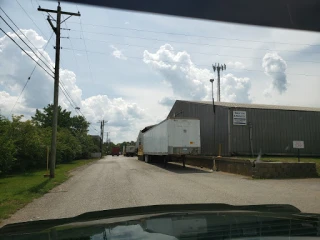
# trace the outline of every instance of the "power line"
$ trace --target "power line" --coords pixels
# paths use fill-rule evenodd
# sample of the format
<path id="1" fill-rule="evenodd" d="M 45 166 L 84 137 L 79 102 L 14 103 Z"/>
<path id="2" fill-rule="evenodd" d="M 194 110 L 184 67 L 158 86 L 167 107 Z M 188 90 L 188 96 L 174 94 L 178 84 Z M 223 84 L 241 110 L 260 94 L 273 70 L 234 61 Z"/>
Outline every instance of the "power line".
<path id="1" fill-rule="evenodd" d="M 83 25 L 108 28 L 115 29 L 128 30 L 142 32 L 157 33 L 161 34 L 174 35 L 192 37 L 204 38 L 209 39 L 215 39 L 228 40 L 246 42 L 266 43 L 273 44 L 277 44 L 296 45 L 317 46 L 320 46 L 320 45 L 314 44 L 316 45 L 305 43 L 296 43 L 280 42 L 252 40 L 248 39 L 231 38 L 212 36 L 197 35 L 191 34 L 179 33 L 171 32 L 159 31 L 144 29 L 130 28 L 115 26 L 103 25 L 93 24 L 83 23 Z M 80 23 L 74 22 L 69 22 L 72 23 L 78 24 Z"/>
<path id="2" fill-rule="evenodd" d="M 73 55 L 75 62 L 77 70 L 78 71 L 79 71 L 79 67 L 75 52 L 73 49 Z M 70 35 L 68 31 L 68 37 L 71 48 L 74 49 L 72 42 L 70 38 Z M 67 25 L 66 21 L 64 22 L 67 29 L 68 29 L 68 25 Z"/>
<path id="3" fill-rule="evenodd" d="M 47 74 L 53 78 L 55 77 L 53 76 L 41 65 L 34 59 L 33 59 L 31 55 L 24 50 L 14 39 L 10 36 L 1 28 L 0 29 L 1 31 L 15 43 L 22 51 L 26 54 L 35 62 L 36 62 L 36 64 L 42 68 Z"/>
<path id="4" fill-rule="evenodd" d="M 42 31 L 30 16 L 27 12 L 18 1 L 19 0 L 16 0 L 16 1 L 20 7 L 25 13 L 28 17 L 30 19 L 40 32 L 41 34 L 47 38 L 46 33 L 45 35 Z"/>
<path id="5" fill-rule="evenodd" d="M 205 43 L 193 42 L 188 42 L 172 40 L 165 39 L 151 38 L 135 36 L 121 35 L 110 33 L 104 33 L 90 32 L 86 31 L 86 33 L 96 34 L 113 36 L 118 37 L 129 38 L 145 40 L 153 41 L 166 42 L 178 43 L 183 44 L 187 44 L 201 46 L 210 46 L 224 48 L 246 49 L 250 50 L 265 51 L 271 51 L 294 52 L 298 52 L 300 51 L 294 50 L 285 50 L 266 48 L 257 48 L 247 47 L 233 46 L 221 45 Z M 105 42 L 102 40 L 94 39 L 84 38 L 86 40 L 94 41 Z M 311 52 L 314 53 L 320 53 L 320 52 Z M 77 39 L 79 38 L 76 38 L 72 37 L 72 38 Z M 73 30 L 71 31 L 75 31 L 77 30 Z"/>
<path id="6" fill-rule="evenodd" d="M 28 44 L 18 35 L 16 31 L 14 31 L 14 30 L 2 17 L 1 15 L 0 17 L 13 32 L 16 36 L 17 35 L 20 40 L 36 55 L 34 56 L 37 56 L 41 62 L 43 62 L 43 63 L 53 74 L 55 73 L 51 70 L 50 66 L 47 65 L 46 62 L 45 62 L 40 58 Z"/>
<path id="7" fill-rule="evenodd" d="M 86 118 L 83 113 L 82 113 L 80 109 L 78 109 L 76 105 L 72 99 L 66 88 L 64 86 L 64 89 L 69 98 L 69 99 L 66 97 L 69 101 L 71 104 L 72 106 L 72 102 L 73 103 L 75 111 L 79 114 L 83 116 L 86 120 Z M 77 61 L 75 54 L 75 51 L 73 51 L 73 55 L 76 63 L 77 70 L 79 69 Z M 73 47 L 72 43 L 69 37 L 70 44 L 73 49 Z M 68 29 L 68 27 L 66 21 L 64 22 L 67 29 Z M 98 132 L 94 127 L 93 129 Z M 69 32 L 68 35 L 70 38 Z M 62 84 L 62 80 L 60 80 L 61 82 Z M 78 11 L 79 13 L 79 8 Z M 62 65 L 62 60 L 61 63 Z M 70 101 L 71 99 L 71 103 Z"/>
<path id="8" fill-rule="evenodd" d="M 288 73 L 288 72 L 285 74 L 292 75 L 297 75 L 313 77 L 320 77 L 320 75 L 315 75 L 300 73 Z M 241 69 L 229 67 L 229 69 L 240 70 L 258 72 L 265 72 L 262 70 L 253 69 L 241 68 Z M 161 60 L 161 62 L 171 64 L 186 66 L 188 66 L 188 64 L 174 62 L 166 61 Z M 127 58 L 140 60 L 144 60 L 144 58 L 143 57 L 129 56 L 124 56 Z M 95 51 L 87 51 L 93 53 L 106 55 L 110 55 L 110 53 L 107 53 Z M 208 65 L 202 64 L 197 64 L 193 63 L 193 65 L 200 67 L 208 67 Z M 148 59 L 146 60 L 155 62 L 158 60 Z M 67 48 L 62 48 L 65 50 L 69 50 L 71 51 L 73 49 Z M 74 50 L 79 51 L 86 51 L 84 50 L 78 49 L 74 49 Z M 273 72 L 276 73 L 278 72 Z"/>
<path id="9" fill-rule="evenodd" d="M 211 56 L 230 57 L 242 58 L 247 59 L 256 59 L 260 60 L 264 57 L 251 57 L 234 55 L 222 54 L 214 53 L 210 53 L 198 52 L 188 51 L 189 54 L 195 54 Z M 103 41 L 105 43 L 119 45 L 125 46 L 142 48 L 146 49 L 146 48 L 150 49 L 157 50 L 160 48 L 158 47 L 154 47 L 139 45 L 123 43 L 115 43 L 111 42 Z M 292 60 L 286 60 L 286 62 L 295 62 L 299 63 L 303 62 L 308 63 L 320 63 L 320 62 L 316 61 L 312 61 Z M 77 38 L 71 37 L 69 36 L 69 40 L 71 41 L 70 39 L 83 39 L 81 38 Z M 184 50 L 174 49 L 177 51 L 186 51 Z M 72 46 L 71 46 L 72 48 L 74 47 Z"/>
<path id="10" fill-rule="evenodd" d="M 89 59 L 87 48 L 86 42 L 84 37 L 83 30 L 82 26 L 81 17 L 79 17 L 80 26 L 81 28 L 81 32 L 83 37 L 83 41 L 85 48 L 86 52 L 86 56 L 88 63 L 89 70 L 91 78 L 92 81 L 93 79 L 93 78 L 91 66 Z M 76 4 L 78 11 L 79 12 L 78 6 Z"/>
<path id="11" fill-rule="evenodd" d="M 6 16 L 14 25 L 18 30 L 29 42 L 36 50 L 37 48 L 37 52 L 45 59 L 45 57 L 38 49 L 31 41 L 20 29 L 8 15 L 2 8 L 1 6 L 0 8 Z M 53 65 L 50 66 L 54 67 Z M 3 19 L 1 16 L 0 17 Z M 10 28 L 12 29 L 11 26 Z"/>
<path id="12" fill-rule="evenodd" d="M 78 107 L 77 106 L 72 99 L 65 86 L 61 79 L 60 80 L 61 86 L 64 90 L 70 100 L 69 102 L 73 105 L 74 108 Z"/>
<path id="13" fill-rule="evenodd" d="M 32 71 L 25 84 L 17 99 L 10 112 L 12 113 L 16 105 L 23 93 L 33 74 L 37 66 L 38 65 L 35 65 Z M 53 35 L 53 33 L 52 33 L 49 40 L 48 39 L 46 46 L 45 44 L 44 50 L 46 50 L 47 46 L 48 46 L 51 39 Z"/>

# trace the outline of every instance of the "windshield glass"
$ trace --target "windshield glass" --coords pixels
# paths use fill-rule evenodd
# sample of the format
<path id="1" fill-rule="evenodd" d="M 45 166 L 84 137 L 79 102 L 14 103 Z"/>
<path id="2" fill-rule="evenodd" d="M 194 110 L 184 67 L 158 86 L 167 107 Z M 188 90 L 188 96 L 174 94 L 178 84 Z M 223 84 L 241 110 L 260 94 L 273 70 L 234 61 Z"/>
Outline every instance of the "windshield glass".
<path id="1" fill-rule="evenodd" d="M 168 204 L 221 203 L 234 205 L 289 204 L 304 212 L 320 214 L 320 146 L 320 81 L 319 68 L 320 54 L 320 33 L 195 19 L 129 11 L 65 2 L 34 0 L 4 0 L 0 5 L 0 226 L 11 223 L 72 217 L 88 212 L 131 207 Z M 121 226 L 108 233 L 120 237 Z M 140 234 L 140 226 L 133 224 L 131 229 Z"/>

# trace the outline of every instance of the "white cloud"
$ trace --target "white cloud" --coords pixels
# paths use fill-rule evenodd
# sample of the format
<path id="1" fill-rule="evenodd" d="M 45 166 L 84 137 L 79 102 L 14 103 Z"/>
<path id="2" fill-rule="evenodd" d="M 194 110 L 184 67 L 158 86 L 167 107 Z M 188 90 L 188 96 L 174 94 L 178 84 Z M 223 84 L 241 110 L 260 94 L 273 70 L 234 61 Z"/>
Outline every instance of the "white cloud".
<path id="1" fill-rule="evenodd" d="M 230 67 L 232 69 L 244 69 L 245 67 L 246 66 L 242 63 L 238 61 L 234 61 L 236 62 L 228 62 L 227 65 L 228 69 Z"/>
<path id="2" fill-rule="evenodd" d="M 166 97 L 162 98 L 159 102 L 159 104 L 160 104 L 164 106 L 170 107 L 171 108 L 175 102 L 176 100 L 176 99 L 168 97 Z"/>
<path id="3" fill-rule="evenodd" d="M 249 78 L 238 78 L 236 77 L 232 74 L 227 74 L 221 78 L 221 84 L 223 87 L 223 89 L 221 97 L 221 101 L 230 102 L 237 102 L 250 103 L 252 99 L 251 98 L 249 91 L 251 87 L 251 82 Z"/>
<path id="4" fill-rule="evenodd" d="M 123 60 L 127 60 L 127 57 L 123 54 L 121 50 L 117 49 L 115 46 L 111 45 L 110 46 L 114 51 L 113 50 L 112 55 L 116 58 Z"/>
<path id="5" fill-rule="evenodd" d="M 214 76 L 211 70 L 204 68 L 199 68 L 193 63 L 189 54 L 185 51 L 175 53 L 173 48 L 170 44 L 162 45 L 157 52 L 151 53 L 145 49 L 143 61 L 154 69 L 164 77 L 164 81 L 170 85 L 176 98 L 191 100 L 200 100 L 211 99 L 211 86 L 209 80 Z M 249 92 L 251 85 L 249 78 L 238 78 L 231 74 L 227 74 L 221 81 L 221 101 L 251 102 Z M 160 101 L 160 104 L 169 104 L 170 98 L 165 98 Z M 242 66 L 239 61 L 236 66 Z M 216 90 L 216 85 L 214 87 Z"/>
<path id="6" fill-rule="evenodd" d="M 269 89 L 265 92 L 266 97 L 267 96 L 271 94 L 269 93 L 274 89 L 280 94 L 284 93 L 287 89 L 288 82 L 287 81 L 286 71 L 287 65 L 286 63 L 278 54 L 274 52 L 275 53 L 266 53 L 262 61 L 262 67 L 264 68 L 265 74 L 271 77 L 272 78 L 272 82 Z"/>
<path id="7" fill-rule="evenodd" d="M 213 77 L 213 73 L 206 69 L 197 68 L 193 63 L 189 54 L 184 51 L 175 53 L 173 47 L 169 44 L 164 44 L 155 54 L 151 53 L 146 50 L 144 52 L 143 61 L 164 76 L 164 80 L 172 87 L 174 94 L 186 99 L 202 99 L 206 97 L 208 93 L 207 91 L 209 79 Z"/>
<path id="8" fill-rule="evenodd" d="M 81 112 L 86 116 L 87 120 L 94 124 L 99 120 L 104 119 L 109 121 L 107 125 L 109 131 L 113 132 L 114 141 L 134 140 L 140 128 L 137 124 L 138 120 L 146 117 L 145 110 L 138 106 L 136 103 L 128 102 L 121 98 L 110 98 L 106 95 L 98 95 L 83 99 L 82 96 L 82 90 L 77 86 L 75 73 L 67 69 L 60 69 L 60 79 L 73 102 L 76 107 L 80 107 Z M 18 48 L 11 40 L 5 36 L 0 39 L 0 80 L 0 104 L 1 114 L 8 117 L 12 114 L 10 112 L 30 74 L 36 64 Z M 15 114 L 23 114 L 28 118 L 34 114 L 36 108 L 42 108 L 53 101 L 53 79 L 41 69 L 37 68 L 30 80 L 13 112 Z M 54 65 L 47 52 L 42 49 L 46 41 L 33 30 L 23 30 L 28 37 L 43 54 L 46 58 L 48 65 Z M 74 108 L 60 89 L 59 99 L 59 103 L 62 107 L 74 112 Z M 18 37 L 14 34 L 10 32 L 10 36 L 18 42 Z"/>

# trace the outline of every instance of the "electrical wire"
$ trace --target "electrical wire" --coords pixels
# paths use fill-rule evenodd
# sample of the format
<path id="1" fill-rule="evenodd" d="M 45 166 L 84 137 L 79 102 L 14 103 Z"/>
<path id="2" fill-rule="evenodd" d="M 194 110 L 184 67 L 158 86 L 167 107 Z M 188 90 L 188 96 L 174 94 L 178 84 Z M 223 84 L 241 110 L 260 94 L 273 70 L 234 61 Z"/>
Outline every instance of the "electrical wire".
<path id="1" fill-rule="evenodd" d="M 73 49 L 73 55 L 75 62 L 77 71 L 79 71 L 79 67 L 77 58 L 76 57 L 75 51 Z M 72 42 L 70 38 L 70 35 L 68 31 L 67 34 L 68 32 L 68 37 L 71 48 L 74 49 Z M 66 20 L 64 23 L 67 29 L 69 29 Z"/>
<path id="2" fill-rule="evenodd" d="M 30 19 L 40 32 L 41 34 L 47 38 L 46 33 L 45 35 L 42 31 L 30 16 L 27 12 L 18 1 L 19 0 L 16 0 L 16 1 L 20 7 L 25 13 L 28 17 Z"/>
<path id="3" fill-rule="evenodd" d="M 1 6 L 0 8 L 2 11 L 6 16 L 14 25 L 18 30 L 29 42 L 36 50 L 37 48 L 38 53 L 45 59 L 45 57 L 38 49 L 31 41 L 21 30 L 8 15 L 2 8 Z M 52 64 L 51 66 L 54 68 L 54 67 Z M 1 16 L 0 17 L 3 19 Z"/>
<path id="4" fill-rule="evenodd" d="M 316 75 L 300 73 L 288 73 L 288 72 L 285 74 L 292 75 L 296 75 L 312 77 L 320 77 L 320 75 Z M 240 69 L 229 67 L 229 69 L 240 70 L 258 72 L 265 72 L 262 70 L 254 69 L 242 68 Z M 188 64 L 166 61 L 161 60 L 161 62 L 165 63 L 178 65 L 183 66 L 189 66 L 189 64 Z M 141 60 L 144 60 L 144 58 L 140 57 L 130 56 L 126 56 L 126 58 Z M 95 51 L 87 51 L 93 53 L 106 55 L 110 55 L 110 53 L 107 53 Z M 193 63 L 194 66 L 203 67 L 208 67 L 208 65 L 202 64 L 195 64 Z M 159 60 L 146 59 L 149 61 L 157 62 Z M 86 50 L 78 49 L 73 49 L 76 51 L 84 51 Z M 63 48 L 64 50 L 68 50 L 72 51 L 72 49 L 68 48 Z M 278 71 L 274 72 L 272 73 L 278 73 Z M 281 73 L 280 71 L 279 73 Z"/>
<path id="5" fill-rule="evenodd" d="M 14 31 L 14 30 L 2 17 L 1 15 L 0 17 L 13 32 L 30 50 L 36 55 L 34 56 L 37 56 L 40 61 L 43 62 L 44 65 L 54 74 L 54 73 L 51 69 L 51 67 L 47 65 L 47 63 L 42 60 L 29 45 L 18 35 L 16 31 Z"/>
<path id="6" fill-rule="evenodd" d="M 65 85 L 61 79 L 60 80 L 61 85 L 59 87 L 64 90 L 62 90 L 62 91 L 66 98 L 70 103 L 71 105 L 75 110 L 75 112 L 82 116 L 85 120 L 86 119 L 85 115 L 82 112 L 77 106 L 73 100 L 65 86 Z M 73 51 L 74 56 L 76 63 L 77 70 L 79 70 L 78 64 L 75 56 L 75 52 Z M 91 127 L 93 130 L 99 133 L 93 126 L 89 125 L 89 129 Z M 71 41 L 69 37 L 70 37 L 69 33 L 68 33 L 70 44 L 73 49 L 73 46 Z M 66 27 L 68 30 L 68 27 L 66 21 L 64 21 Z M 89 58 L 88 60 L 88 65 L 89 63 Z M 62 66 L 62 62 L 61 60 L 61 64 Z M 78 11 L 79 13 L 79 8 Z M 91 69 L 90 70 L 91 72 Z"/>
<path id="7" fill-rule="evenodd" d="M 95 34 L 99 34 L 112 36 L 119 37 L 137 39 L 152 41 L 167 42 L 168 42 L 193 45 L 202 46 L 209 46 L 223 48 L 243 49 L 251 50 L 264 51 L 269 51 L 288 52 L 300 52 L 296 50 L 286 50 L 267 48 L 261 48 L 245 47 L 235 46 L 221 45 L 205 43 L 193 42 L 188 42 L 172 40 L 164 39 L 152 38 L 142 37 L 136 36 L 122 35 L 111 33 L 103 33 L 91 32 L 85 31 L 86 33 Z M 88 38 L 83 38 L 86 40 L 104 42 L 103 40 L 94 39 Z M 320 52 L 314 52 L 314 51 L 311 53 L 320 53 Z M 73 31 L 77 31 L 75 30 L 70 30 Z M 78 38 L 73 38 L 76 39 Z"/>
<path id="8" fill-rule="evenodd" d="M 159 31 L 145 29 L 129 28 L 116 26 L 104 25 L 93 24 L 83 23 L 83 25 L 85 25 L 97 27 L 102 27 L 106 28 L 117 29 L 133 31 L 144 32 L 161 34 L 174 35 L 190 37 L 204 38 L 207 39 L 215 39 L 228 40 L 246 42 L 266 43 L 271 44 L 277 44 L 296 45 L 315 46 L 320 46 L 320 45 L 316 44 L 300 43 L 277 42 L 278 41 L 263 41 L 246 39 L 232 38 L 221 37 L 213 36 L 196 35 L 192 34 L 180 33 L 171 32 Z M 72 23 L 78 24 L 80 23 L 74 22 L 69 22 Z"/>
<path id="9" fill-rule="evenodd" d="M 0 29 L 7 37 L 8 37 L 24 52 L 39 66 L 45 71 L 47 72 L 47 74 L 53 78 L 55 77 L 51 75 L 51 74 L 34 59 L 12 38 L 1 28 Z M 60 81 L 61 85 L 60 83 L 59 86 L 66 98 L 70 103 L 72 105 L 74 105 L 76 110 L 77 110 L 75 105 L 70 95 L 67 91 L 63 85 L 64 85 L 62 81 Z M 21 8 L 37 28 L 44 37 L 45 35 L 42 31 L 30 16 L 18 1 L 19 0 L 16 0 L 16 1 Z M 35 66 L 31 73 L 19 96 L 12 110 L 11 111 L 13 110 L 18 100 L 22 94 L 26 87 L 32 75 L 35 70 Z M 53 33 L 52 34 L 46 46 L 47 46 L 50 41 L 52 37 Z M 13 22 L 7 15 L 3 10 L 2 7 L 1 9 L 12 22 Z M 80 110 L 79 110 L 82 116 L 85 118 L 85 117 Z M 94 127 L 93 128 L 94 130 L 98 132 Z M 24 42 L 28 47 L 30 45 L 28 45 Z M 38 4 L 40 3 L 37 0 Z M 14 23 L 13 24 L 17 27 Z M 11 28 L 8 24 L 7 25 Z M 23 35 L 27 38 L 24 34 Z M 36 54 L 35 54 L 36 56 L 38 55 Z M 20 37 L 19 38 L 22 40 Z"/>
<path id="10" fill-rule="evenodd" d="M 36 64 L 33 69 L 26 82 L 16 101 L 15 102 L 15 103 L 12 108 L 10 112 L 12 113 L 16 105 L 23 93 L 33 74 L 37 66 L 37 64 Z M 49 40 L 48 39 L 46 46 L 45 44 L 44 50 L 46 50 L 47 46 L 48 46 L 51 39 L 53 35 L 53 33 L 52 33 Z"/>
<path id="11" fill-rule="evenodd" d="M 255 59 L 260 60 L 263 58 L 261 57 L 252 57 L 233 55 L 224 54 L 212 53 L 208 53 L 200 52 L 188 51 L 189 54 L 196 54 L 210 56 L 229 57 L 241 58 L 248 59 Z M 151 47 L 147 46 L 139 45 L 124 43 L 118 43 L 103 41 L 105 43 L 119 45 L 132 47 L 136 47 L 146 49 L 158 50 L 160 48 L 158 47 Z M 307 63 L 316 63 L 314 64 L 320 63 L 320 62 L 316 61 L 312 61 L 294 60 L 286 60 L 286 62 L 293 62 L 302 63 L 300 62 Z M 78 38 L 70 37 L 70 34 L 69 36 L 69 40 L 71 41 L 70 39 L 80 39 L 82 38 Z M 186 51 L 182 49 L 180 50 L 175 48 L 176 51 Z M 71 46 L 72 48 L 74 47 L 72 46 Z"/>
<path id="12" fill-rule="evenodd" d="M 85 48 L 86 52 L 86 56 L 88 63 L 89 70 L 91 78 L 92 81 L 93 79 L 93 78 L 91 66 L 89 59 L 87 48 L 86 42 L 84 37 L 81 18 L 80 16 L 79 19 L 81 29 L 81 33 L 83 37 L 83 41 Z M 79 9 L 77 5 L 76 4 L 78 11 L 79 13 Z"/>
<path id="13" fill-rule="evenodd" d="M 47 74 L 53 78 L 55 77 L 53 76 L 41 65 L 33 58 L 32 57 L 32 56 L 23 49 L 14 39 L 10 36 L 1 28 L 0 29 L 1 31 L 15 43 L 22 51 L 26 54 L 35 62 L 36 62 L 36 64 L 42 68 Z"/>

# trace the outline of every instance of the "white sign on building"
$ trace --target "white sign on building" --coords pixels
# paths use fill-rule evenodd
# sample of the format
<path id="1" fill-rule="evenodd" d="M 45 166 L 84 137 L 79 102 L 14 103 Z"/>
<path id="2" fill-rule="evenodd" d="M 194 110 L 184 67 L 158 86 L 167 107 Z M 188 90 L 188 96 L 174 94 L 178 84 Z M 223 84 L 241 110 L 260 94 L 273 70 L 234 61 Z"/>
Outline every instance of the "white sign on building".
<path id="1" fill-rule="evenodd" d="M 304 141 L 293 141 L 293 148 L 300 149 L 304 149 Z"/>
<path id="2" fill-rule="evenodd" d="M 246 111 L 233 111 L 233 125 L 247 125 Z"/>

